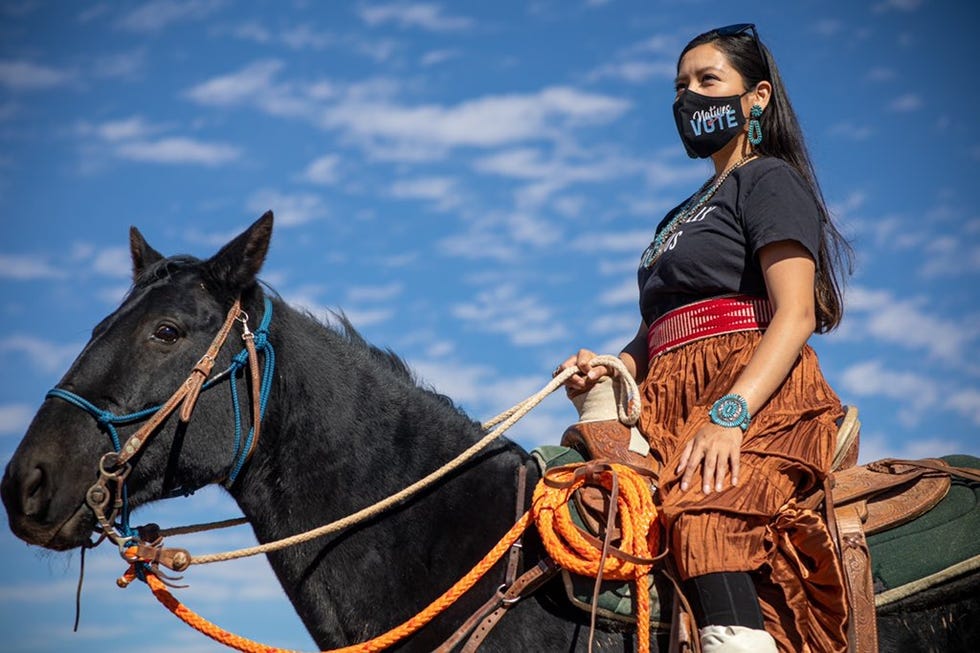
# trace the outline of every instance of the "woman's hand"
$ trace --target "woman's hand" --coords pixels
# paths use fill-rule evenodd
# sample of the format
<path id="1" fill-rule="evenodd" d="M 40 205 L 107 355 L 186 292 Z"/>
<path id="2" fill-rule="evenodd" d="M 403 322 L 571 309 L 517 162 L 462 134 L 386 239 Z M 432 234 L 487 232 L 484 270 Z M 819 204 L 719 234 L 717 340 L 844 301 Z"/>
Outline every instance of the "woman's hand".
<path id="1" fill-rule="evenodd" d="M 731 486 L 738 485 L 740 450 L 743 437 L 743 431 L 737 427 L 725 427 L 709 422 L 703 426 L 683 451 L 675 473 L 682 474 L 681 483 L 682 492 L 687 490 L 693 477 L 699 466 L 703 467 L 702 474 L 703 482 L 702 491 L 706 494 L 723 490 L 726 476 L 731 472 Z"/>
<path id="2" fill-rule="evenodd" d="M 611 376 L 616 372 L 603 365 L 591 366 L 590 362 L 596 357 L 595 353 L 587 349 L 582 349 L 575 355 L 570 357 L 558 366 L 553 375 L 557 376 L 567 368 L 577 368 L 578 371 L 565 382 L 566 393 L 571 397 L 590 390 L 603 376 Z"/>

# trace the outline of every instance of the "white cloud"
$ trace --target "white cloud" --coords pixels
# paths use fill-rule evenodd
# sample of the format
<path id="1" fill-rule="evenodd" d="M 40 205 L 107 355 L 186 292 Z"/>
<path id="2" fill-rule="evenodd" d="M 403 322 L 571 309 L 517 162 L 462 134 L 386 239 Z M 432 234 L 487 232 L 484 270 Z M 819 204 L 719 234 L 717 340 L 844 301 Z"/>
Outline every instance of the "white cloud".
<path id="1" fill-rule="evenodd" d="M 151 123 L 138 114 L 127 118 L 112 120 L 97 124 L 81 123 L 74 129 L 82 139 L 93 135 L 108 147 L 108 152 L 117 158 L 134 161 L 168 164 L 193 164 L 214 167 L 238 160 L 242 153 L 239 147 L 224 143 L 208 142 L 181 136 L 157 136 L 173 129 L 169 126 Z M 83 140 L 81 146 L 83 157 L 89 158 L 104 152 L 104 148 L 93 146 L 90 142 Z"/>
<path id="2" fill-rule="evenodd" d="M 640 53 L 657 53 L 676 57 L 683 44 L 675 33 L 670 34 L 659 34 L 651 36 L 643 40 L 628 47 L 625 51 L 625 55 L 632 55 Z"/>
<path id="3" fill-rule="evenodd" d="M 324 217 L 328 214 L 328 210 L 320 196 L 312 193 L 302 193 L 290 194 L 282 193 L 273 189 L 260 189 L 248 199 L 246 206 L 249 211 L 259 214 L 267 210 L 272 210 L 275 215 L 277 226 L 284 227 L 301 225 Z"/>
<path id="4" fill-rule="evenodd" d="M 132 271 L 132 266 L 130 250 L 126 247 L 118 247 L 116 248 L 108 248 L 100 251 L 93 262 L 94 269 L 99 273 L 107 276 L 116 277 L 128 277 Z M 116 296 L 114 290 L 112 296 Z"/>
<path id="5" fill-rule="evenodd" d="M 593 82 L 605 79 L 619 80 L 633 84 L 640 84 L 648 82 L 652 78 L 671 80 L 676 74 L 676 69 L 673 63 L 665 61 L 645 61 L 633 60 L 607 64 L 599 67 L 587 74 L 586 79 Z"/>
<path id="6" fill-rule="evenodd" d="M 980 389 L 974 388 L 966 388 L 957 391 L 948 397 L 945 403 L 945 406 L 959 413 L 974 424 L 980 427 Z"/>
<path id="7" fill-rule="evenodd" d="M 459 56 L 459 51 L 448 49 L 443 49 L 441 50 L 435 50 L 425 53 L 420 60 L 420 64 L 425 67 L 431 66 L 446 62 Z"/>
<path id="8" fill-rule="evenodd" d="M 503 284 L 493 288 L 479 292 L 470 302 L 457 304 L 452 307 L 452 315 L 470 324 L 475 330 L 504 334 L 515 346 L 529 346 L 546 344 L 558 341 L 568 335 L 564 325 L 553 315 L 551 310 L 535 296 L 519 293 L 516 287 L 510 284 Z"/>
<path id="9" fill-rule="evenodd" d="M 868 71 L 867 78 L 870 81 L 882 82 L 887 81 L 891 81 L 897 78 L 897 73 L 893 68 L 879 67 L 874 67 Z"/>
<path id="10" fill-rule="evenodd" d="M 910 441 L 902 441 L 895 437 L 872 431 L 863 431 L 860 437 L 859 464 L 865 464 L 869 462 L 886 458 L 912 459 L 929 458 L 950 453 L 962 451 L 971 447 L 968 443 L 948 437 L 918 437 Z"/>
<path id="11" fill-rule="evenodd" d="M 67 85 L 73 82 L 72 75 L 64 71 L 48 66 L 28 61 L 0 60 L 0 86 L 16 91 L 30 91 L 43 90 Z"/>
<path id="12" fill-rule="evenodd" d="M 368 5 L 361 6 L 358 12 L 362 20 L 370 26 L 375 26 L 392 23 L 404 28 L 418 28 L 438 32 L 460 31 L 470 29 L 474 24 L 473 20 L 467 17 L 446 15 L 438 4 L 430 3 L 414 3 L 405 2 L 399 3 Z"/>
<path id="13" fill-rule="evenodd" d="M 331 185 L 337 182 L 338 178 L 338 167 L 340 163 L 340 157 L 336 155 L 326 155 L 316 159 L 309 164 L 302 174 L 302 178 L 312 183 L 322 185 Z"/>
<path id="14" fill-rule="evenodd" d="M 272 115 L 285 116 L 302 116 L 311 114 L 311 104 L 298 97 L 292 87 L 274 82 L 274 78 L 283 67 L 283 62 L 276 60 L 260 60 L 252 63 L 238 71 L 225 75 L 214 77 L 191 88 L 185 92 L 185 96 L 198 103 L 210 106 L 232 106 L 240 104 L 253 104 L 263 111 Z"/>
<path id="15" fill-rule="evenodd" d="M 952 364 L 960 363 L 971 341 L 977 338 L 977 328 L 968 324 L 954 322 L 923 311 L 914 300 L 896 298 L 890 291 L 875 290 L 859 286 L 851 286 L 845 296 L 846 310 L 852 314 L 852 321 L 860 320 L 860 325 L 850 324 L 849 333 L 863 333 L 873 338 L 907 349 L 924 350 L 939 359 Z"/>
<path id="16" fill-rule="evenodd" d="M 828 133 L 848 140 L 857 141 L 863 141 L 868 139 L 874 132 L 873 128 L 868 125 L 859 125 L 849 121 L 844 121 L 830 126 Z"/>
<path id="17" fill-rule="evenodd" d="M 19 280 L 23 281 L 45 279 L 57 279 L 67 277 L 67 272 L 54 266 L 48 261 L 37 255 L 22 255 L 0 254 L 0 278 Z"/>
<path id="18" fill-rule="evenodd" d="M 398 297 L 403 292 L 403 284 L 396 282 L 380 286 L 355 286 L 347 289 L 347 295 L 348 301 L 355 302 L 388 302 Z"/>
<path id="19" fill-rule="evenodd" d="M 920 269 L 921 274 L 927 278 L 949 277 L 962 276 L 980 271 L 980 247 L 975 238 L 946 236 L 932 238 L 923 249 L 929 255 L 924 257 Z"/>
<path id="20" fill-rule="evenodd" d="M 227 30 L 233 37 L 262 44 L 266 44 L 273 40 L 273 35 L 266 26 L 257 21 L 249 21 L 239 24 Z"/>
<path id="21" fill-rule="evenodd" d="M 126 80 L 138 78 L 143 71 L 146 61 L 146 52 L 143 48 L 130 51 L 100 56 L 95 59 L 91 67 L 92 73 L 96 77 L 108 79 L 122 79 Z"/>
<path id="22" fill-rule="evenodd" d="M 20 435 L 25 432 L 35 412 L 35 408 L 26 404 L 0 404 L 0 436 L 7 435 Z"/>
<path id="23" fill-rule="evenodd" d="M 925 376 L 911 372 L 899 371 L 888 369 L 879 360 L 872 360 L 849 366 L 840 376 L 842 387 L 849 392 L 858 396 L 882 396 L 893 400 L 899 405 L 897 413 L 900 420 L 907 425 L 916 425 L 929 408 L 936 406 L 940 391 L 937 383 Z"/>
<path id="24" fill-rule="evenodd" d="M 518 206 L 524 208 L 535 208 L 540 206 L 555 193 L 570 185 L 591 182 L 600 182 L 644 173 L 643 163 L 615 155 L 584 152 L 576 153 L 562 152 L 546 159 L 538 149 L 525 147 L 501 150 L 477 159 L 472 166 L 477 171 L 532 182 L 518 191 Z"/>
<path id="25" fill-rule="evenodd" d="M 447 177 L 421 177 L 421 178 L 398 180 L 390 186 L 389 193 L 393 198 L 405 199 L 428 200 L 434 202 L 439 210 L 449 210 L 460 205 L 462 200 L 457 189 L 457 184 L 454 179 Z"/>
<path id="26" fill-rule="evenodd" d="M 639 262 L 639 255 L 644 243 L 649 242 L 653 234 L 652 230 L 648 229 L 631 231 L 613 232 L 609 231 L 584 233 L 578 236 L 571 244 L 571 248 L 577 251 L 587 252 L 593 255 L 616 253 L 629 254 L 635 254 L 634 264 Z"/>
<path id="27" fill-rule="evenodd" d="M 910 12 L 917 10 L 922 4 L 922 0 L 886 0 L 873 6 L 873 11 L 880 13 L 895 10 L 895 11 Z"/>
<path id="28" fill-rule="evenodd" d="M 477 147 L 492 147 L 521 141 L 555 137 L 564 128 L 572 125 L 603 124 L 615 120 L 629 108 L 629 101 L 608 96 L 584 92 L 568 87 L 549 87 L 534 94 L 487 96 L 448 107 L 437 105 L 401 106 L 388 102 L 350 99 L 327 109 L 322 116 L 322 124 L 327 127 L 344 129 L 359 139 L 382 139 L 397 143 L 450 147 L 468 146 Z"/>
<path id="29" fill-rule="evenodd" d="M 318 32 L 307 25 L 301 24 L 289 28 L 283 29 L 280 33 L 279 37 L 282 43 L 288 47 L 295 50 L 302 50 L 306 49 L 321 50 L 334 44 L 338 39 L 331 34 L 323 32 Z"/>
<path id="30" fill-rule="evenodd" d="M 213 167 L 238 160 L 242 154 L 241 148 L 223 143 L 211 143 L 184 137 L 169 137 L 151 141 L 132 141 L 121 144 L 115 150 L 116 155 L 122 158 L 136 161 L 166 164 L 197 164 Z"/>
<path id="31" fill-rule="evenodd" d="M 344 85 L 322 81 L 301 84 L 279 80 L 282 62 L 274 60 L 255 61 L 239 71 L 209 79 L 187 90 L 185 96 L 198 103 L 210 106 L 250 106 L 270 115 L 308 120 L 318 127 L 343 131 L 348 139 L 361 145 L 374 158 L 384 160 L 417 161 L 440 158 L 455 147 L 495 147 L 524 141 L 558 139 L 574 128 L 606 124 L 617 119 L 633 106 L 628 100 L 562 86 L 547 87 L 535 93 L 482 96 L 453 105 L 426 104 L 409 106 L 398 103 L 394 97 L 404 84 L 400 80 L 380 78 Z"/>
<path id="32" fill-rule="evenodd" d="M 4 353 L 9 352 L 27 356 L 30 360 L 32 365 L 45 373 L 53 373 L 64 370 L 82 348 L 78 343 L 62 344 L 43 340 L 34 336 L 22 335 L 9 335 L 0 341 L 0 352 Z"/>
<path id="33" fill-rule="evenodd" d="M 161 127 L 150 124 L 141 116 L 135 115 L 129 118 L 109 121 L 94 126 L 84 125 L 79 129 L 83 133 L 93 131 L 104 140 L 114 142 L 145 138 L 160 131 Z"/>
<path id="34" fill-rule="evenodd" d="M 190 20 L 200 20 L 215 12 L 224 4 L 224 0 L 152 0 L 143 4 L 122 16 L 116 23 L 117 27 L 128 31 L 149 33 L 160 31 L 173 23 Z"/>
<path id="35" fill-rule="evenodd" d="M 627 276 L 619 284 L 602 292 L 598 299 L 599 304 L 606 306 L 638 306 L 638 288 L 636 280 L 631 276 Z"/>
<path id="36" fill-rule="evenodd" d="M 911 112 L 920 109 L 924 106 L 924 102 L 919 95 L 913 93 L 909 93 L 898 97 L 889 103 L 888 107 L 891 111 L 900 112 Z"/>
<path id="37" fill-rule="evenodd" d="M 837 35 L 843 27 L 843 23 L 837 19 L 820 19 L 812 25 L 811 29 L 818 34 L 825 37 L 831 37 Z"/>

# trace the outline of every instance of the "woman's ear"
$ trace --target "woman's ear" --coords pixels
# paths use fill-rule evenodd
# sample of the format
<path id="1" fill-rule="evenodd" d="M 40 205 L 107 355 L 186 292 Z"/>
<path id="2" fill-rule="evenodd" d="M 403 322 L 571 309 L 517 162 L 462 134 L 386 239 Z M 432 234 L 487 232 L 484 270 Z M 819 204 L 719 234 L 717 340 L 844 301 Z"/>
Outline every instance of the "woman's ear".
<path id="1" fill-rule="evenodd" d="M 764 110 L 765 110 L 772 96 L 772 86 L 770 82 L 763 80 L 758 83 L 753 91 L 750 95 L 752 99 L 752 104 L 757 104 Z"/>

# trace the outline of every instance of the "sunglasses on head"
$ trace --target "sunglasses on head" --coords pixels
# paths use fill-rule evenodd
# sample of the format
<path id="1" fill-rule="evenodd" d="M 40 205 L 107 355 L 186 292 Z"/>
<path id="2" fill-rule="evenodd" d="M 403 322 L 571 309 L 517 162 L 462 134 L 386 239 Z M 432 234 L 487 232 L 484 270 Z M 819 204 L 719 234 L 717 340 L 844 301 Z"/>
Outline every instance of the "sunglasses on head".
<path id="1" fill-rule="evenodd" d="M 756 27 L 754 23 L 738 23 L 714 29 L 709 32 L 709 34 L 716 34 L 723 37 L 740 35 L 747 32 L 751 34 L 764 67 L 766 71 L 766 79 L 771 82 L 771 72 L 768 61 L 761 44 Z"/>

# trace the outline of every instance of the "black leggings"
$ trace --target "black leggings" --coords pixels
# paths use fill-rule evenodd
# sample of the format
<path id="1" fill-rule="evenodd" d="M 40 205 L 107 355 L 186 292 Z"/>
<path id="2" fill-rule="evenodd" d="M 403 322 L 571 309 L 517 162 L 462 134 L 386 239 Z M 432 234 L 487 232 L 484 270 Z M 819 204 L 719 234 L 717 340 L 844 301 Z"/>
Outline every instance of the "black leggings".
<path id="1" fill-rule="evenodd" d="M 698 628 L 710 625 L 725 626 L 742 626 L 755 629 L 765 629 L 757 593 L 749 573 L 745 572 L 718 572 L 695 577 L 683 582 L 683 592 L 691 605 Z"/>

